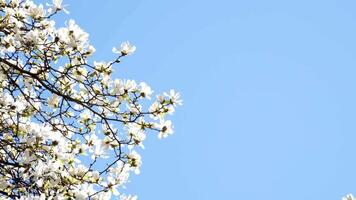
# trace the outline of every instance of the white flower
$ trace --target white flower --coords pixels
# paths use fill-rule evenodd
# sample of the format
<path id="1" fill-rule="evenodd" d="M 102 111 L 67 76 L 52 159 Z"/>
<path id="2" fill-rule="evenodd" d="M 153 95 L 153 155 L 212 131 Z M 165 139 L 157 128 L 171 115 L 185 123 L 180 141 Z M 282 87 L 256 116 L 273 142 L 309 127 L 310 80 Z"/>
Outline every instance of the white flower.
<path id="1" fill-rule="evenodd" d="M 118 196 L 120 194 L 117 189 L 117 185 L 116 180 L 112 177 L 110 176 L 107 178 L 108 182 L 109 183 L 105 183 L 102 185 L 105 185 L 109 190 L 109 192 L 116 196 Z"/>
<path id="2" fill-rule="evenodd" d="M 79 115 L 81 116 L 81 117 L 83 121 L 88 121 L 91 117 L 91 113 L 87 110 Z"/>
<path id="3" fill-rule="evenodd" d="M 21 101 L 17 100 L 13 105 L 15 106 L 16 110 L 16 112 L 23 112 L 21 111 L 25 110 L 26 106 L 23 101 Z"/>
<path id="4" fill-rule="evenodd" d="M 31 17 L 35 19 L 39 18 L 44 17 L 45 13 L 44 8 L 43 10 L 43 5 L 41 4 L 38 6 L 34 5 L 29 8 L 28 12 Z"/>
<path id="5" fill-rule="evenodd" d="M 69 14 L 69 11 L 65 9 L 66 5 L 61 4 L 63 3 L 63 0 L 53 0 L 52 3 L 52 5 L 48 4 L 49 6 L 53 6 L 52 7 L 50 12 L 55 12 L 61 10 L 62 10 L 67 14 Z"/>
<path id="6" fill-rule="evenodd" d="M 82 177 L 88 170 L 84 165 L 80 165 L 75 168 L 75 172 L 74 172 L 77 176 Z"/>
<path id="7" fill-rule="evenodd" d="M 169 99 L 170 97 L 170 101 L 173 106 L 182 105 L 182 101 L 183 102 L 180 98 L 180 93 L 176 92 L 174 91 L 176 90 L 171 89 L 169 93 L 170 94 L 164 93 L 165 97 L 166 95 Z"/>
<path id="8" fill-rule="evenodd" d="M 351 194 L 350 194 L 346 195 L 346 196 L 341 199 L 343 200 L 355 200 L 354 196 Z"/>
<path id="9" fill-rule="evenodd" d="M 139 167 L 140 168 L 142 164 L 141 157 L 136 151 L 132 151 L 131 153 L 127 155 L 128 157 L 128 162 L 132 168 L 133 168 L 135 173 L 138 174 L 140 173 Z"/>
<path id="10" fill-rule="evenodd" d="M 143 129 L 142 128 L 142 124 L 146 123 L 142 120 L 140 120 L 139 124 L 134 123 L 130 124 L 127 126 L 129 135 L 131 135 L 134 143 L 133 145 L 129 145 L 128 148 L 131 149 L 136 145 L 141 146 L 139 147 L 144 148 L 142 141 L 145 140 L 146 136 Z"/>
<path id="11" fill-rule="evenodd" d="M 94 66 L 96 70 L 100 72 L 104 72 L 106 74 L 110 74 L 112 71 L 112 66 L 109 66 L 107 63 L 103 62 L 98 62 L 94 61 Z"/>
<path id="12" fill-rule="evenodd" d="M 143 145 L 148 130 L 159 130 L 158 138 L 163 138 L 173 133 L 172 121 L 164 121 L 164 115 L 174 112 L 174 106 L 181 104 L 180 95 L 173 90 L 157 97 L 151 106 L 146 100 L 151 98 L 153 91 L 144 81 L 138 84 L 134 80 L 116 79 L 111 76 L 119 58 L 135 53 L 136 47 L 128 42 L 123 42 L 118 49 L 113 48 L 113 52 L 118 54 L 116 60 L 104 62 L 92 62 L 95 49 L 89 42 L 89 35 L 72 20 L 67 21 L 64 27 L 59 28 L 55 27 L 55 14 L 62 10 L 68 14 L 62 0 L 53 0 L 45 7 L 30 0 L 0 0 L 0 6 L 3 10 L 2 28 L 4 29 L 0 46 L 0 56 L 3 56 L 0 72 L 0 129 L 6 130 L 0 134 L 0 160 L 3 160 L 0 170 L 0 200 L 12 193 L 20 200 L 51 200 L 78 199 L 109 200 L 113 194 L 118 196 L 114 199 L 129 200 L 136 200 L 137 196 L 120 194 L 132 173 L 140 174 L 141 157 L 135 150 Z M 25 186 L 35 187 L 41 193 L 33 193 Z M 17 176 L 21 182 L 12 180 Z"/>
<path id="13" fill-rule="evenodd" d="M 128 91 L 129 92 L 131 92 L 137 89 L 137 83 L 133 80 L 127 80 L 123 82 L 124 86 L 124 89 Z"/>
<path id="14" fill-rule="evenodd" d="M 145 98 L 146 97 L 147 99 L 151 99 L 151 95 L 153 92 L 151 89 L 146 83 L 142 82 L 139 84 L 141 92 L 141 96 Z"/>
<path id="15" fill-rule="evenodd" d="M 173 126 L 171 121 L 170 120 L 164 121 L 165 120 L 160 120 L 160 124 L 155 125 L 159 128 L 160 131 L 158 137 L 160 139 L 162 138 L 166 138 L 168 135 L 173 134 Z"/>
<path id="16" fill-rule="evenodd" d="M 26 37 L 27 41 L 37 44 L 36 43 L 39 37 L 39 33 L 37 29 L 35 30 L 33 30 L 27 33 Z"/>
<path id="17" fill-rule="evenodd" d="M 132 46 L 128 41 L 121 43 L 120 49 L 118 49 L 115 47 L 114 46 L 112 50 L 113 52 L 114 53 L 118 53 L 123 55 L 124 56 L 132 54 L 135 52 L 136 48 L 133 44 Z"/>
<path id="18" fill-rule="evenodd" d="M 100 144 L 96 145 L 95 146 L 94 151 L 92 157 L 91 157 L 93 160 L 98 157 L 104 158 L 108 158 L 108 156 L 106 154 L 107 149 L 104 145 Z"/>
<path id="19" fill-rule="evenodd" d="M 150 106 L 149 111 L 149 112 L 153 114 L 150 115 L 151 118 L 156 119 L 160 119 L 162 117 L 159 112 L 160 108 L 161 108 L 161 104 L 157 102 L 155 102 Z"/>
<path id="20" fill-rule="evenodd" d="M 59 99 L 57 95 L 55 93 L 50 99 L 49 97 L 48 104 L 49 106 L 53 108 L 57 108 L 58 107 Z"/>

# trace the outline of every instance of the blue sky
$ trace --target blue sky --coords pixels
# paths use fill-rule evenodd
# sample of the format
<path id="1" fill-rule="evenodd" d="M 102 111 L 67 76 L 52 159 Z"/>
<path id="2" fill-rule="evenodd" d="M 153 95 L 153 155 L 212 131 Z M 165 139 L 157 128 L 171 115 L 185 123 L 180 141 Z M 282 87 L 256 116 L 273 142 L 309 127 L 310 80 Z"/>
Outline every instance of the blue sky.
<path id="1" fill-rule="evenodd" d="M 259 0 L 244 1 L 236 0 L 181 0 L 177 1 L 157 0 L 109 0 L 103 1 L 67 0 L 71 15 L 90 35 L 91 40 L 97 50 L 96 59 L 103 60 L 112 58 L 111 47 L 128 39 L 137 46 L 137 53 L 127 58 L 116 70 L 116 76 L 148 82 L 157 93 L 173 88 L 182 92 L 184 104 L 172 118 L 175 124 L 175 135 L 161 141 L 154 135 L 147 140 L 143 153 L 143 164 L 140 176 L 133 177 L 126 191 L 138 194 L 141 200 L 180 200 L 184 199 L 205 200 L 226 199 L 247 200 L 335 200 L 350 192 L 356 193 L 356 133 L 356 78 L 355 1 L 319 0 L 280 1 L 274 0 L 267 1 Z"/>

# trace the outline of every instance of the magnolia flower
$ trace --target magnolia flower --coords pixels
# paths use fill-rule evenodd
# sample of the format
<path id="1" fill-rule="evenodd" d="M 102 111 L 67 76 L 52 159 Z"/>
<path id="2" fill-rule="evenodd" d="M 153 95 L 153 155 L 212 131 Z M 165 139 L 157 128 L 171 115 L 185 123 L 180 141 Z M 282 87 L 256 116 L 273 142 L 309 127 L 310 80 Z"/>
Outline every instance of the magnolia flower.
<path id="1" fill-rule="evenodd" d="M 343 200 L 355 200 L 354 196 L 351 194 L 350 194 L 346 195 L 346 196 L 341 199 Z"/>
<path id="2" fill-rule="evenodd" d="M 39 35 L 39 31 L 37 30 L 33 30 L 29 32 L 28 32 L 26 36 L 27 41 L 34 43 L 36 43 L 39 38 L 38 39 Z"/>
<path id="3" fill-rule="evenodd" d="M 52 7 L 50 11 L 50 12 L 54 12 L 62 10 L 67 14 L 69 14 L 69 11 L 65 9 L 66 5 L 62 5 L 63 1 L 64 0 L 53 0 L 52 3 L 52 5 L 51 4 L 47 4 L 48 6 L 52 6 Z"/>
<path id="4" fill-rule="evenodd" d="M 30 7 L 28 11 L 28 12 L 31 17 L 35 19 L 43 17 L 45 14 L 45 10 L 44 12 L 43 6 L 41 3 L 39 6 L 35 6 L 35 5 Z"/>
<path id="5" fill-rule="evenodd" d="M 164 95 L 168 97 L 169 99 L 170 97 L 170 101 L 173 106 L 182 105 L 182 101 L 183 102 L 180 98 L 180 93 L 176 92 L 174 91 L 176 90 L 171 89 L 169 93 L 168 95 L 168 93 L 164 93 Z"/>
<path id="6" fill-rule="evenodd" d="M 134 144 L 128 146 L 129 149 L 131 149 L 135 147 L 137 145 L 141 147 L 142 148 L 144 148 L 142 141 L 145 140 L 146 136 L 144 132 L 144 128 L 142 127 L 146 124 L 145 123 L 142 119 L 139 123 L 140 124 L 132 124 L 128 125 L 128 129 L 127 131 L 132 138 Z"/>
<path id="7" fill-rule="evenodd" d="M 77 176 L 82 177 L 88 170 L 84 165 L 80 165 L 76 167 L 74 172 Z"/>
<path id="8" fill-rule="evenodd" d="M 108 156 L 106 154 L 108 148 L 101 144 L 97 144 L 96 146 L 95 144 L 94 151 L 91 158 L 94 160 L 95 158 L 99 157 L 104 158 L 108 158 Z"/>
<path id="9" fill-rule="evenodd" d="M 13 106 L 15 106 L 16 113 L 17 112 L 23 112 L 21 111 L 25 110 L 26 106 L 22 101 L 16 100 L 18 101 L 14 102 Z"/>
<path id="10" fill-rule="evenodd" d="M 138 85 L 140 86 L 141 96 L 148 99 L 151 99 L 151 95 L 153 92 L 151 89 L 146 83 L 142 82 Z"/>
<path id="11" fill-rule="evenodd" d="M 102 72 L 104 72 L 106 74 L 111 74 L 112 70 L 112 66 L 109 66 L 107 63 L 103 62 L 98 62 L 94 61 L 94 67 L 97 71 Z"/>
<path id="12" fill-rule="evenodd" d="M 154 102 L 150 107 L 149 110 L 150 113 L 153 113 L 149 116 L 152 118 L 156 120 L 161 118 L 162 116 L 160 112 L 161 106 L 162 105 L 158 102 Z"/>
<path id="13" fill-rule="evenodd" d="M 133 168 L 135 173 L 138 174 L 140 173 L 139 167 L 140 168 L 142 164 L 141 157 L 136 151 L 132 151 L 131 153 L 127 155 L 128 159 L 128 163 L 131 165 L 129 166 Z"/>
<path id="14" fill-rule="evenodd" d="M 82 113 L 81 112 L 80 116 L 84 122 L 88 121 L 91 117 L 91 113 L 88 111 L 86 111 Z"/>
<path id="15" fill-rule="evenodd" d="M 117 189 L 117 187 L 116 180 L 112 177 L 110 176 L 107 178 L 108 182 L 109 183 L 103 183 L 103 185 L 104 185 L 108 188 L 110 193 L 116 196 L 118 196 L 120 194 Z"/>
<path id="16" fill-rule="evenodd" d="M 49 97 L 48 104 L 49 106 L 53 108 L 57 108 L 58 107 L 59 99 L 57 95 L 55 93 L 50 99 Z"/>
<path id="17" fill-rule="evenodd" d="M 86 54 L 89 55 L 91 55 L 96 51 L 95 46 L 94 48 L 91 44 L 90 46 L 88 46 Z"/>
<path id="18" fill-rule="evenodd" d="M 125 90 L 129 92 L 131 92 L 137 89 L 137 83 L 133 80 L 126 80 L 126 82 L 125 80 L 123 84 L 124 90 Z"/>
<path id="19" fill-rule="evenodd" d="M 173 134 L 173 126 L 171 121 L 170 120 L 164 121 L 165 120 L 160 120 L 160 124 L 157 124 L 157 126 L 160 131 L 158 137 L 159 139 L 166 138 L 168 135 Z"/>
<path id="20" fill-rule="evenodd" d="M 118 49 L 115 47 L 113 47 L 112 51 L 114 52 L 112 53 L 117 53 L 122 55 L 124 56 L 133 54 L 135 52 L 136 48 L 133 44 L 132 46 L 128 41 L 121 43 L 120 49 Z"/>
<path id="21" fill-rule="evenodd" d="M 144 147 L 142 143 L 150 131 L 159 132 L 158 137 L 163 138 L 173 133 L 172 121 L 166 119 L 168 113 L 173 113 L 176 106 L 181 104 L 180 94 L 172 90 L 168 93 L 159 94 L 156 101 L 149 103 L 153 91 L 144 81 L 138 84 L 135 80 L 115 79 L 111 74 L 118 63 L 117 59 L 113 61 L 96 62 L 92 57 L 95 49 L 89 42 L 89 35 L 71 19 L 65 23 L 65 27 L 57 28 L 53 16 L 60 11 L 68 12 L 60 0 L 54 0 L 45 8 L 31 0 L 0 0 L 0 7 L 3 11 L 2 26 L 4 30 L 0 38 L 0 127 L 1 131 L 0 136 L 0 156 L 3 166 L 0 167 L 0 199 L 18 198 L 19 200 L 76 199 L 110 200 L 112 194 L 119 196 L 132 173 L 140 174 L 141 157 L 135 150 L 140 147 Z M 136 47 L 124 41 L 118 49 L 113 48 L 113 52 L 118 54 L 119 58 L 134 53 Z M 136 200 L 138 196 L 122 195 L 114 199 Z"/>

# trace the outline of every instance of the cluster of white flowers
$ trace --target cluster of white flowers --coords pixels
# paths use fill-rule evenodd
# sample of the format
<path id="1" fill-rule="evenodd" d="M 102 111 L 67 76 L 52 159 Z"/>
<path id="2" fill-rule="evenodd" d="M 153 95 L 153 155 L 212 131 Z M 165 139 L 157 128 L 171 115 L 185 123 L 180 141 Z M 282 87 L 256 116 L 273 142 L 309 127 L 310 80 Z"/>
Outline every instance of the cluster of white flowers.
<path id="1" fill-rule="evenodd" d="M 84 199 L 101 200 L 115 198 L 126 200 L 136 200 L 138 196 L 126 195 L 121 190 L 128 181 L 131 173 L 139 174 L 142 163 L 137 147 L 144 148 L 143 143 L 148 133 L 157 133 L 158 138 L 164 138 L 173 133 L 172 121 L 166 119 L 167 115 L 172 114 L 177 106 L 182 104 L 179 93 L 172 91 L 158 95 L 150 104 L 153 92 L 145 82 L 138 83 L 133 80 L 114 79 L 110 78 L 115 65 L 121 62 L 121 58 L 132 54 L 137 48 L 126 41 L 118 48 L 112 48 L 116 58 L 111 62 L 94 62 L 90 64 L 88 60 L 96 50 L 89 42 L 89 35 L 78 26 L 73 20 L 69 20 L 64 27 L 57 28 L 51 16 L 61 11 L 68 13 L 61 0 L 55 0 L 45 6 L 36 4 L 30 0 L 0 0 L 0 145 L 0 199 L 39 200 L 51 199 L 55 200 L 74 199 Z"/>

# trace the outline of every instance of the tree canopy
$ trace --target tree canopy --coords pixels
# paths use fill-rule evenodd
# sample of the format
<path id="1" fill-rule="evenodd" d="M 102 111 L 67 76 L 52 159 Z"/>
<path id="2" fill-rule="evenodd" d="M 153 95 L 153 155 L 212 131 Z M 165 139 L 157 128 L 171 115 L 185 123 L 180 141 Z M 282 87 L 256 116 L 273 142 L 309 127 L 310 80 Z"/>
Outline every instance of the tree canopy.
<path id="1" fill-rule="evenodd" d="M 176 106 L 181 105 L 180 94 L 173 90 L 159 95 L 151 99 L 153 91 L 145 82 L 138 83 L 133 80 L 113 79 L 112 74 L 116 66 L 125 57 L 134 53 L 136 47 L 128 42 L 123 42 L 120 47 L 112 49 L 114 57 L 112 61 L 91 61 L 95 48 L 89 43 L 88 34 L 77 25 L 74 20 L 68 20 L 63 27 L 56 27 L 53 16 L 60 12 L 68 12 L 63 5 L 61 0 L 53 0 L 51 4 L 41 5 L 29 0 L 0 0 L 0 199 L 94 199 L 111 199 L 113 195 L 123 200 L 136 199 L 137 196 L 123 194 L 120 190 L 128 180 L 131 173 L 140 173 L 141 157 L 135 149 L 142 148 L 146 134 L 157 133 L 159 138 L 164 138 L 173 133 L 172 121 L 166 119 L 167 115 L 174 112 Z"/>

